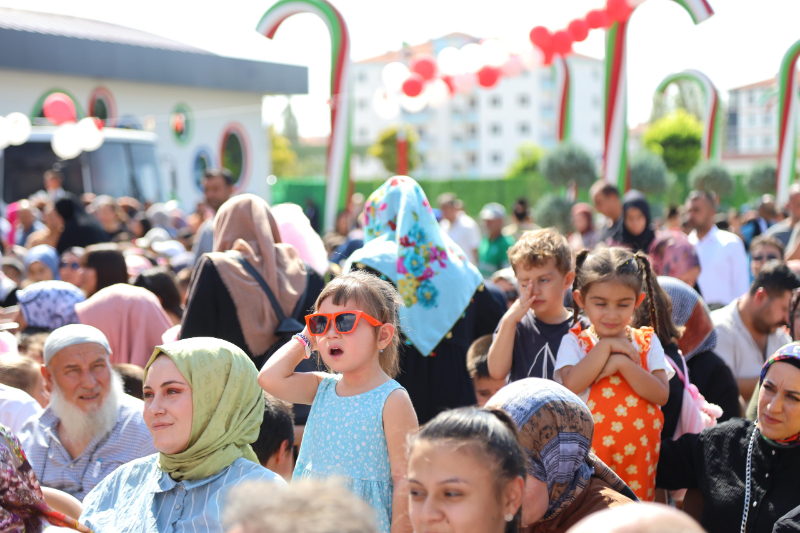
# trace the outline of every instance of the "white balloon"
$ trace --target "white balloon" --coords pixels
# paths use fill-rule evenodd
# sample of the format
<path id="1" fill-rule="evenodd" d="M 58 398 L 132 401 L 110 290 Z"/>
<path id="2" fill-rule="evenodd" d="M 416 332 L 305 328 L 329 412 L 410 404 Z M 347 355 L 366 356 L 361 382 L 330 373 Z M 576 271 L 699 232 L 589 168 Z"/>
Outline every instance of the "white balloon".
<path id="1" fill-rule="evenodd" d="M 399 62 L 392 62 L 385 66 L 382 71 L 381 78 L 386 88 L 391 91 L 400 91 L 404 82 L 409 76 L 410 72 L 407 66 Z"/>
<path id="2" fill-rule="evenodd" d="M 378 116 L 380 118 L 384 120 L 392 120 L 396 118 L 400 115 L 400 107 L 399 100 L 396 93 L 388 91 L 385 87 L 379 87 L 376 91 L 373 97 L 373 109 Z"/>
<path id="3" fill-rule="evenodd" d="M 465 72 L 477 72 L 486 65 L 485 51 L 478 43 L 471 43 L 464 46 L 461 50 L 462 59 L 464 63 L 464 68 Z"/>
<path id="4" fill-rule="evenodd" d="M 511 55 L 501 68 L 502 70 L 503 77 L 514 77 L 519 75 L 524 71 L 525 67 L 520 57 L 516 55 Z"/>
<path id="5" fill-rule="evenodd" d="M 51 145 L 54 152 L 58 157 L 65 160 L 77 157 L 81 153 L 80 136 L 79 126 L 75 122 L 71 122 L 62 125 L 57 128 L 51 140 Z"/>
<path id="6" fill-rule="evenodd" d="M 473 72 L 466 72 L 453 77 L 453 81 L 457 92 L 461 94 L 471 94 L 478 82 L 477 74 Z"/>
<path id="7" fill-rule="evenodd" d="M 5 117 L 0 116 L 0 149 L 6 148 L 10 143 L 10 125 L 8 121 Z"/>
<path id="8" fill-rule="evenodd" d="M 487 65 L 498 68 L 502 67 L 509 60 L 509 53 L 505 45 L 500 41 L 496 39 L 486 39 L 481 45 L 482 52 Z"/>
<path id="9" fill-rule="evenodd" d="M 540 67 L 544 64 L 544 54 L 538 48 L 530 47 L 521 52 L 519 56 L 524 66 L 528 70 L 534 70 Z"/>
<path id="10" fill-rule="evenodd" d="M 645 2 L 647 0 L 626 0 L 627 3 L 630 7 L 635 9 L 637 7 Z"/>
<path id="11" fill-rule="evenodd" d="M 428 104 L 431 108 L 436 109 L 442 108 L 448 104 L 450 100 L 450 90 L 446 82 L 441 79 L 435 79 L 426 84 L 424 92 L 428 100 Z"/>
<path id="12" fill-rule="evenodd" d="M 437 56 L 437 63 L 439 70 L 442 75 L 456 75 L 464 72 L 464 62 L 460 50 L 454 47 L 447 47 L 442 49 Z"/>
<path id="13" fill-rule="evenodd" d="M 409 97 L 404 94 L 400 94 L 400 106 L 406 111 L 410 113 L 417 113 L 422 111 L 428 104 L 428 99 L 424 91 L 423 93 L 416 97 Z"/>
<path id="14" fill-rule="evenodd" d="M 19 112 L 12 112 L 6 118 L 9 125 L 9 144 L 14 145 L 21 145 L 28 141 L 31 133 L 31 122 L 27 115 Z"/>
<path id="15" fill-rule="evenodd" d="M 99 129 L 91 116 L 86 118 L 82 119 L 77 123 L 77 131 L 79 139 L 79 145 L 83 151 L 88 151 L 86 152 L 97 150 L 104 143 L 104 133 Z"/>

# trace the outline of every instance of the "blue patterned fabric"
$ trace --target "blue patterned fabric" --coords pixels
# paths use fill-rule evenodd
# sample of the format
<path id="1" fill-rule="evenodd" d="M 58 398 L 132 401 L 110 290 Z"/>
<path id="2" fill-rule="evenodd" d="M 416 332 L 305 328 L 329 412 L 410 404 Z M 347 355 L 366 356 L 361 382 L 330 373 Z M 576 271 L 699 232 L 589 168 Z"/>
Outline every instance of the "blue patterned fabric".
<path id="1" fill-rule="evenodd" d="M 39 245 L 30 249 L 25 256 L 24 261 L 24 266 L 27 273 L 31 264 L 35 262 L 40 262 L 52 272 L 54 280 L 60 280 L 60 270 L 59 266 L 60 262 L 59 256 L 55 248 L 48 245 Z"/>
<path id="2" fill-rule="evenodd" d="M 529 474 L 547 484 L 550 498 L 548 508 L 543 520 L 547 521 L 555 518 L 570 505 L 587 485 L 595 470 L 588 463 L 594 428 L 591 411 L 579 397 L 561 385 L 553 381 L 539 378 L 526 378 L 512 383 L 501 389 L 488 403 L 493 407 L 500 407 L 510 415 L 519 429 L 519 440 L 529 458 Z"/>
<path id="3" fill-rule="evenodd" d="M 410 177 L 396 176 L 388 180 L 371 195 L 365 205 L 364 247 L 352 254 L 344 268 L 347 273 L 354 264 L 363 264 L 389 278 L 396 286 L 406 305 L 399 310 L 401 328 L 406 338 L 425 356 L 429 355 L 455 324 L 468 306 L 475 291 L 482 284 L 482 277 L 477 268 L 468 261 L 464 253 L 441 228 L 421 187 Z"/>
<path id="4" fill-rule="evenodd" d="M 28 328 L 43 328 L 51 331 L 69 324 L 78 324 L 80 321 L 75 310 L 75 305 L 86 300 L 84 293 L 74 285 L 61 281 L 51 280 L 34 283 L 17 293 L 18 302 Z"/>
<path id="5" fill-rule="evenodd" d="M 393 484 L 386 440 L 383 425 L 383 409 L 385 401 L 393 391 L 402 388 L 396 381 L 391 380 L 368 392 L 350 397 L 339 397 L 335 388 L 342 375 L 335 375 L 326 378 L 320 383 L 314 399 L 305 429 L 300 451 L 292 479 L 323 479 L 337 476 L 356 495 L 368 503 L 376 512 L 376 517 L 381 533 L 389 533 L 391 524 Z"/>
<path id="6" fill-rule="evenodd" d="M 80 500 L 107 476 L 123 464 L 155 452 L 151 436 L 143 420 L 143 402 L 123 393 L 117 422 L 108 434 L 95 437 L 78 457 L 73 459 L 60 441 L 57 432 L 59 420 L 49 407 L 40 414 L 28 420 L 18 434 L 24 450 L 40 484 L 67 492 Z"/>
<path id="7" fill-rule="evenodd" d="M 226 493 L 234 486 L 242 482 L 261 481 L 285 483 L 280 477 L 263 467 L 243 458 L 239 458 L 230 465 L 214 475 L 198 480 L 176 482 L 166 473 L 159 469 L 157 463 L 158 455 L 152 455 L 131 462 L 119 468 L 91 491 L 83 501 L 83 511 L 79 521 L 89 527 L 96 533 L 220 533 L 224 531 L 221 520 L 226 501 Z"/>

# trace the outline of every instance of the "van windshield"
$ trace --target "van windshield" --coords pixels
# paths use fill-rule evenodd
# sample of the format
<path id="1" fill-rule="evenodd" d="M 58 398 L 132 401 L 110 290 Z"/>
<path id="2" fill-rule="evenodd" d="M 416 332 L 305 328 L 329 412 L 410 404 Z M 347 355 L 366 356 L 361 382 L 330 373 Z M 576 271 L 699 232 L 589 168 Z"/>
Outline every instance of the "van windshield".
<path id="1" fill-rule="evenodd" d="M 59 167 L 65 176 L 64 189 L 77 195 L 87 192 L 110 195 L 114 197 L 131 196 L 143 201 L 156 202 L 163 200 L 161 183 L 154 144 L 108 139 L 98 150 L 82 154 L 75 159 L 62 161 L 54 154 L 49 141 L 43 142 L 30 141 L 20 146 L 8 146 L 2 153 L 3 200 L 7 203 L 26 198 L 43 189 L 43 175 L 46 170 Z M 85 184 L 91 187 L 91 191 L 86 191 Z"/>

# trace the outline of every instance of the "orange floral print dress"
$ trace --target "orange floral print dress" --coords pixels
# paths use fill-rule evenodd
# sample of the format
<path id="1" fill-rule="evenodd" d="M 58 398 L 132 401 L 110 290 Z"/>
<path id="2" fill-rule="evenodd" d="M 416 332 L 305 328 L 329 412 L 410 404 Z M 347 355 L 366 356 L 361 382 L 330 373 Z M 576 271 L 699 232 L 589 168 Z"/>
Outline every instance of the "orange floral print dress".
<path id="1" fill-rule="evenodd" d="M 592 385 L 587 404 L 593 415 L 595 427 L 591 450 L 624 480 L 641 501 L 654 501 L 656 470 L 660 452 L 660 443 L 664 417 L 660 407 L 641 398 L 620 374 L 613 374 Z M 639 348 L 642 367 L 648 371 L 647 361 L 654 332 L 649 326 L 639 329 L 627 328 Z M 579 344 L 587 353 L 597 344 L 589 330 L 579 331 L 573 327 L 573 331 L 578 337 Z"/>

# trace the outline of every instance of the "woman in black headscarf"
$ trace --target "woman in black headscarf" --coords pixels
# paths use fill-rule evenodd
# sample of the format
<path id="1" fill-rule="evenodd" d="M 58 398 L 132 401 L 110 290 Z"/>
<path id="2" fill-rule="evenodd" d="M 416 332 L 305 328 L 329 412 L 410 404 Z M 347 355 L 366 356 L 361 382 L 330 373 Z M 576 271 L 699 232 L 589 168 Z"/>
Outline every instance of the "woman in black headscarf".
<path id="1" fill-rule="evenodd" d="M 644 194 L 635 190 L 631 190 L 623 196 L 623 223 L 608 244 L 622 246 L 634 252 L 642 251 L 646 253 L 656 236 L 656 232 L 651 220 L 650 207 Z"/>
<path id="2" fill-rule="evenodd" d="M 63 229 L 56 248 L 59 254 L 72 247 L 84 247 L 94 244 L 110 241 L 110 237 L 95 218 L 86 213 L 84 206 L 74 195 L 68 193 L 55 203 L 55 210 L 63 221 Z"/>

